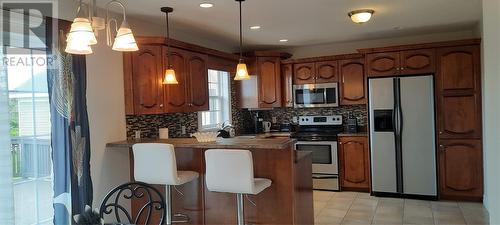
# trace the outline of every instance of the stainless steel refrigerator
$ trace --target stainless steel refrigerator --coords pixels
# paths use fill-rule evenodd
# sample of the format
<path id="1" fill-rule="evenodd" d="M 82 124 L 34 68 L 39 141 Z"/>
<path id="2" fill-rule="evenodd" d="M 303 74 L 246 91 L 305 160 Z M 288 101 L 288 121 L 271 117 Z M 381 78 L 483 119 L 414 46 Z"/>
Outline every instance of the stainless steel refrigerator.
<path id="1" fill-rule="evenodd" d="M 372 194 L 382 196 L 401 196 L 429 198 L 437 197 L 436 176 L 435 123 L 434 92 L 433 75 L 424 76 L 369 78 L 369 102 L 370 136 Z"/>

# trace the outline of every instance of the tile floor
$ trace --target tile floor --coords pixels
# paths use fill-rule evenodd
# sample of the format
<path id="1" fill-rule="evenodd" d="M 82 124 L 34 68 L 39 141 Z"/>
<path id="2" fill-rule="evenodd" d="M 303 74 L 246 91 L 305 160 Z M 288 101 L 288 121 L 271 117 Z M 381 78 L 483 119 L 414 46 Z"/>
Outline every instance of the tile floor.
<path id="1" fill-rule="evenodd" d="M 372 224 L 397 225 L 409 224 L 426 225 L 488 225 L 488 213 L 481 203 L 442 201 L 429 201 L 405 199 L 387 198 L 373 197 L 367 193 L 345 192 L 334 192 L 314 191 L 314 201 L 315 225 L 330 225 L 345 224 L 368 225 Z"/>

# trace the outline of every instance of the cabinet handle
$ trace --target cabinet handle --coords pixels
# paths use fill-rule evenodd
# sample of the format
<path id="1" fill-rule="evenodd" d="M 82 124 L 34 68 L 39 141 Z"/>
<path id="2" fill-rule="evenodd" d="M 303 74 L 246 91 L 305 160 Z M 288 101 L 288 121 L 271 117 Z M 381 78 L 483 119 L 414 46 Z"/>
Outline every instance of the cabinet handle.
<path id="1" fill-rule="evenodd" d="M 160 104 L 159 107 L 162 108 L 163 106 L 163 104 Z"/>
<path id="2" fill-rule="evenodd" d="M 439 131 L 439 134 L 443 134 L 443 132 L 441 131 Z"/>
<path id="3" fill-rule="evenodd" d="M 401 67 L 400 70 L 405 70 L 405 68 L 403 67 Z"/>
<path id="4" fill-rule="evenodd" d="M 339 145 L 342 145 L 342 142 L 339 142 Z"/>

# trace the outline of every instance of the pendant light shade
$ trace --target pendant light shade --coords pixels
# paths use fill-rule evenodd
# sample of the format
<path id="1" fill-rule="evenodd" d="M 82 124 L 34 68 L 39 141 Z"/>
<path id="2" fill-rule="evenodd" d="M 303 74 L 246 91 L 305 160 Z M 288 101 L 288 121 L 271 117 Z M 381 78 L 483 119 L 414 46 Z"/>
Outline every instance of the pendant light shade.
<path id="1" fill-rule="evenodd" d="M 235 80 L 249 80 L 250 78 L 247 67 L 248 66 L 244 63 L 242 55 L 242 36 L 243 38 L 242 31 L 242 2 L 245 0 L 234 0 L 238 2 L 239 2 L 239 17 L 240 45 L 240 57 L 239 62 L 236 69 L 236 75 L 234 79 Z"/>
<path id="2" fill-rule="evenodd" d="M 112 49 L 116 51 L 122 51 L 124 52 L 135 51 L 139 50 L 133 34 L 131 29 L 126 21 L 123 21 L 118 31 L 115 39 L 113 45 Z"/>
<path id="3" fill-rule="evenodd" d="M 176 78 L 175 70 L 173 68 L 171 64 L 171 58 L 170 45 L 171 39 L 170 41 L 169 24 L 169 13 L 173 12 L 173 8 L 169 7 L 162 7 L 160 10 L 166 14 L 167 34 L 167 59 L 168 67 L 165 71 L 165 75 L 164 77 L 163 84 L 178 84 L 178 82 Z"/>
<path id="4" fill-rule="evenodd" d="M 169 69 L 166 69 L 164 78 L 163 83 L 164 84 L 178 84 L 178 82 L 176 78 L 175 71 L 171 68 L 167 68 Z"/>
<path id="5" fill-rule="evenodd" d="M 235 80 L 246 80 L 250 79 L 250 77 L 248 73 L 247 67 L 245 63 L 239 63 L 237 66 L 236 75 L 234 79 Z"/>

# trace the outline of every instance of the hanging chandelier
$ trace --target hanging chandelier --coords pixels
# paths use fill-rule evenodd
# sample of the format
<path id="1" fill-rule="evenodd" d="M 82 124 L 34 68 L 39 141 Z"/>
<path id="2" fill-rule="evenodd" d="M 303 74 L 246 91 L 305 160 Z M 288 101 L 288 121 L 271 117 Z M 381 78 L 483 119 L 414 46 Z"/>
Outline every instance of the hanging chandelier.
<path id="1" fill-rule="evenodd" d="M 71 28 L 66 40 L 66 45 L 65 52 L 72 54 L 84 55 L 93 53 L 91 46 L 98 43 L 97 39 L 98 33 L 101 30 L 106 29 L 106 36 L 107 45 L 116 51 L 128 52 L 131 51 L 137 51 L 138 47 L 131 29 L 130 28 L 126 19 L 126 14 L 124 5 L 120 1 L 114 0 L 111 1 L 106 4 L 106 18 L 104 19 L 95 15 L 97 10 L 96 9 L 95 0 L 91 1 L 88 7 L 88 14 L 84 13 L 82 0 L 80 0 L 78 9 L 77 10 L 77 14 L 71 25 Z M 118 20 L 109 17 L 109 8 L 112 4 L 116 4 L 122 8 L 123 19 L 119 28 L 118 26 Z M 115 26 L 115 32 L 110 31 L 113 22 Z"/>

